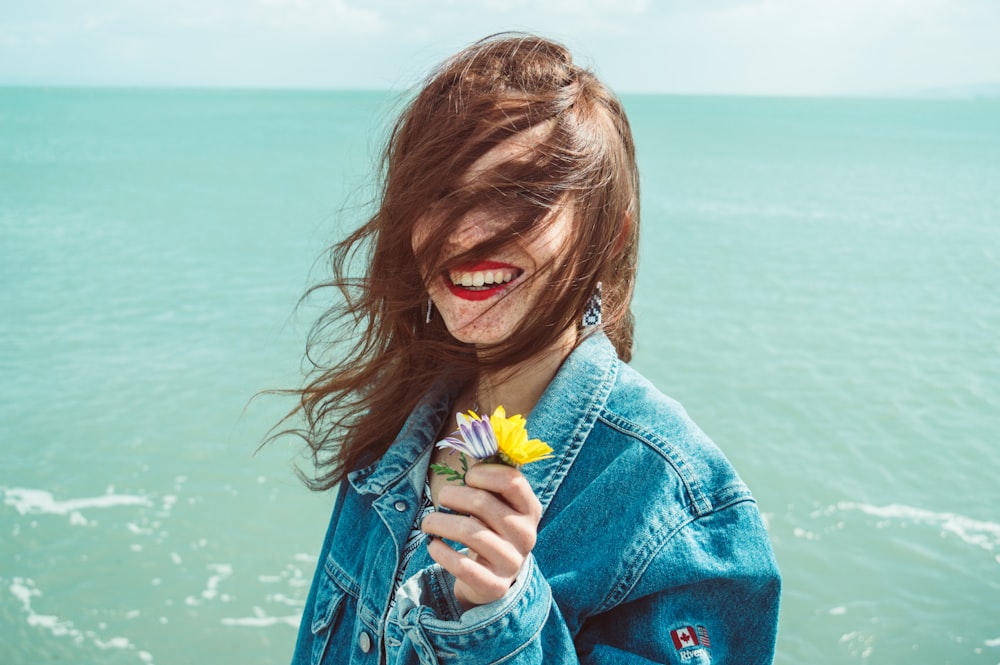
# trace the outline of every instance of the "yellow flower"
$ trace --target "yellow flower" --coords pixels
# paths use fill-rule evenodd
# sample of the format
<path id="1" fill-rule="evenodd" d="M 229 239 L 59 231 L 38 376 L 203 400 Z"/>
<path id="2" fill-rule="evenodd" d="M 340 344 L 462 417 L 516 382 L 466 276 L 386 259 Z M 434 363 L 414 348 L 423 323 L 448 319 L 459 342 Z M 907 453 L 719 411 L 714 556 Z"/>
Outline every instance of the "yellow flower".
<path id="1" fill-rule="evenodd" d="M 538 439 L 528 439 L 526 428 L 526 421 L 520 414 L 507 417 L 503 406 L 498 406 L 489 420 L 497 441 L 498 453 L 502 461 L 517 468 L 522 465 L 551 457 L 552 448 Z"/>

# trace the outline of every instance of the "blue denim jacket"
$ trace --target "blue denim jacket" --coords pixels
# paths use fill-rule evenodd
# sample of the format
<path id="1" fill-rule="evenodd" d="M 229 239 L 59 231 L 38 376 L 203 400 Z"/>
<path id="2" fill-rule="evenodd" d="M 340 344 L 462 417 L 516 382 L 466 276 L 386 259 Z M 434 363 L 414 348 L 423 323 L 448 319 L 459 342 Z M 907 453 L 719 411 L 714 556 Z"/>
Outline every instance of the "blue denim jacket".
<path id="1" fill-rule="evenodd" d="M 342 483 L 302 620 L 293 663 L 427 665 L 459 663 L 558 664 L 718 663 L 753 665 L 772 662 L 777 625 L 780 578 L 767 534 L 754 500 L 725 457 L 676 404 L 619 359 L 603 332 L 585 338 L 565 362 L 528 418 L 529 433 L 554 447 L 554 457 L 523 468 L 543 507 L 536 546 L 508 594 L 500 600 L 462 613 L 452 593 L 452 578 L 429 558 L 425 545 L 417 549 L 389 612 L 400 552 L 419 508 L 433 440 L 450 411 L 453 395 L 433 390 L 411 415 L 396 440 L 377 463 L 349 474 Z"/>

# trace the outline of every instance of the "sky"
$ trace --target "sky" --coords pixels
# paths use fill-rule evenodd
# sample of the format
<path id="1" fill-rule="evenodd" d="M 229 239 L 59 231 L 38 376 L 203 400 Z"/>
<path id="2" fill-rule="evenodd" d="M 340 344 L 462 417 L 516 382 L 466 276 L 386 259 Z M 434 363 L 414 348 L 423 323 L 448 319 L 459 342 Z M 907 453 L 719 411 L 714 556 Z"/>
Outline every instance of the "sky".
<path id="1" fill-rule="evenodd" d="M 505 30 L 531 31 L 567 43 L 581 63 L 590 66 L 618 92 L 759 95 L 877 95 L 952 90 L 987 85 L 1000 92 L 1000 0 L 503 0 L 162 0 L 0 0 L 0 85 L 58 85 L 396 89 L 416 84 L 439 61 L 480 37 Z"/>

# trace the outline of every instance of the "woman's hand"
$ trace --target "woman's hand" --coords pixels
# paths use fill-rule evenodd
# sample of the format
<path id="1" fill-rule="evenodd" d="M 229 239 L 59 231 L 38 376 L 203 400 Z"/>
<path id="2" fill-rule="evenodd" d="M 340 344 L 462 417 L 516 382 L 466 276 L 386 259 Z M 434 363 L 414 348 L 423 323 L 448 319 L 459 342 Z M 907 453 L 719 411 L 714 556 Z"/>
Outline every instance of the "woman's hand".
<path id="1" fill-rule="evenodd" d="M 523 474 L 519 470 L 500 464 L 478 464 L 467 472 L 466 486 L 446 485 L 439 490 L 438 504 L 461 514 L 450 514 L 438 511 L 426 516 L 421 527 L 426 533 L 461 543 L 468 548 L 469 554 L 459 553 L 437 538 L 428 542 L 428 551 L 434 560 L 455 577 L 454 595 L 464 610 L 502 598 L 510 588 L 536 542 L 538 524 L 541 517 L 541 505 Z"/>

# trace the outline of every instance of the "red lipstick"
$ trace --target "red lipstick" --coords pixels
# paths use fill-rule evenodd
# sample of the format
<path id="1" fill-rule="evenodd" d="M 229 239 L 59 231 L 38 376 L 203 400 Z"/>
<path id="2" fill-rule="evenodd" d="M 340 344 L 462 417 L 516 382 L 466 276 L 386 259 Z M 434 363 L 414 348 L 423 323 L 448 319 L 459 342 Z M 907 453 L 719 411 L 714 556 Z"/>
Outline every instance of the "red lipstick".
<path id="1" fill-rule="evenodd" d="M 478 286 L 464 286 L 453 282 L 450 275 L 446 273 L 443 277 L 446 286 L 453 295 L 468 301 L 483 301 L 495 296 L 504 291 L 515 280 L 488 285 Z M 502 270 L 514 272 L 514 280 L 518 277 L 523 270 L 513 265 L 494 261 L 479 261 L 479 262 L 457 266 L 451 269 L 450 274 L 467 273 Z"/>

